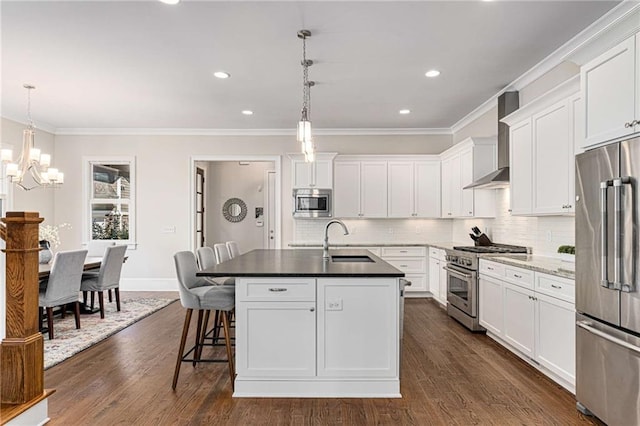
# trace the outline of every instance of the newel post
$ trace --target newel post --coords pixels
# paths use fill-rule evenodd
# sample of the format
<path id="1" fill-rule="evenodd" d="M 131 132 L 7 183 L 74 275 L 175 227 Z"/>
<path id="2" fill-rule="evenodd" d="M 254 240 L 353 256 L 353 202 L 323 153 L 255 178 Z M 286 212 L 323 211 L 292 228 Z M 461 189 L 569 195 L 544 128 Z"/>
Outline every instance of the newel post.
<path id="1" fill-rule="evenodd" d="M 37 212 L 7 212 L 6 217 L 1 219 L 0 235 L 6 242 L 6 325 L 6 336 L 2 341 L 0 348 L 0 364 L 1 368 L 0 383 L 1 403 L 6 404 L 23 404 L 43 394 L 44 368 L 43 338 L 39 330 L 38 309 L 38 298 L 39 294 L 38 283 L 39 224 L 44 220 Z"/>

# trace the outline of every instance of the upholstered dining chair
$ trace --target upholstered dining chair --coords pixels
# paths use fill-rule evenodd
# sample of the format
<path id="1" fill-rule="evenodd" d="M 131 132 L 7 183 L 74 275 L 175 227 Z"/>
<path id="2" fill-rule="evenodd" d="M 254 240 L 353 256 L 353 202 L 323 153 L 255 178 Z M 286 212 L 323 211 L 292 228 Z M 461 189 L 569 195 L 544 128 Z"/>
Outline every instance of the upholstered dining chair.
<path id="1" fill-rule="evenodd" d="M 235 370 L 229 328 L 229 313 L 235 308 L 235 287 L 227 286 L 212 285 L 202 277 L 196 276 L 197 270 L 196 257 L 191 251 L 182 251 L 175 254 L 174 258 L 179 286 L 180 297 L 181 303 L 186 310 L 185 320 L 179 347 L 172 385 L 175 391 L 182 362 L 190 362 L 194 365 L 199 362 L 227 362 L 230 376 L 232 389 L 234 388 Z M 203 343 L 202 335 L 206 332 L 206 323 L 203 325 L 203 313 L 213 311 L 220 314 L 223 323 L 227 356 L 227 360 L 215 359 L 201 359 Z M 185 348 L 192 315 L 195 309 L 198 313 L 196 333 L 194 346 L 185 353 Z"/>
<path id="2" fill-rule="evenodd" d="M 84 302 L 86 305 L 87 292 L 91 292 L 91 307 L 93 310 L 95 292 L 98 292 L 98 297 L 101 319 L 105 318 L 104 309 L 104 299 L 103 292 L 110 289 L 114 290 L 115 294 L 117 311 L 121 311 L 120 300 L 119 287 L 121 272 L 127 245 L 116 245 L 106 247 L 99 271 L 95 272 L 90 271 L 83 274 L 82 277 L 81 289 L 83 293 Z"/>
<path id="3" fill-rule="evenodd" d="M 208 269 L 218 264 L 216 256 L 213 248 L 206 246 L 205 247 L 201 247 L 196 250 L 197 262 L 200 270 Z M 202 277 L 212 284 L 217 285 L 235 285 L 235 279 L 222 277 L 218 278 L 208 277 Z"/>
<path id="4" fill-rule="evenodd" d="M 51 268 L 49 278 L 44 289 L 40 290 L 39 297 L 40 318 L 43 318 L 43 311 L 46 307 L 47 316 L 48 334 L 50 340 L 54 339 L 53 318 L 53 307 L 62 306 L 63 312 L 67 304 L 74 303 L 74 313 L 76 329 L 80 329 L 80 318 L 78 294 L 80 290 L 81 280 L 84 263 L 87 254 L 87 250 L 75 250 L 71 251 L 63 251 L 56 253 Z"/>
<path id="5" fill-rule="evenodd" d="M 234 258 L 240 255 L 239 246 L 237 242 L 235 241 L 227 241 L 226 244 L 229 254 L 231 258 Z"/>
<path id="6" fill-rule="evenodd" d="M 88 242 L 87 247 L 88 252 L 86 257 L 104 257 L 105 251 L 108 246 L 116 245 L 116 242 L 111 240 L 92 240 Z M 110 304 L 112 301 L 112 289 L 108 289 L 108 300 Z M 86 299 L 85 302 L 86 305 Z"/>
<path id="7" fill-rule="evenodd" d="M 231 260 L 231 257 L 227 248 L 227 245 L 224 243 L 218 243 L 213 246 L 216 257 L 218 263 L 222 263 L 226 261 Z"/>

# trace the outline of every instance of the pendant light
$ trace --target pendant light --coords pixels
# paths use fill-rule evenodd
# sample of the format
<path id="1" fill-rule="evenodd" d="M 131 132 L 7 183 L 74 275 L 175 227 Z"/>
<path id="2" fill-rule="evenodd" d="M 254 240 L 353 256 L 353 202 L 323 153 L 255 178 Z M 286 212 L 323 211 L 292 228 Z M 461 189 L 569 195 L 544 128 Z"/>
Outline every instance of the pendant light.
<path id="1" fill-rule="evenodd" d="M 297 34 L 298 38 L 302 39 L 303 47 L 303 55 L 301 63 L 303 70 L 303 101 L 300 120 L 297 129 L 297 140 L 301 145 L 301 150 L 305 157 L 305 161 L 309 162 L 313 162 L 315 158 L 315 149 L 312 136 L 311 121 L 310 88 L 314 86 L 316 82 L 309 81 L 308 72 L 309 66 L 313 65 L 313 61 L 306 58 L 306 39 L 311 36 L 311 31 L 302 29 Z"/>

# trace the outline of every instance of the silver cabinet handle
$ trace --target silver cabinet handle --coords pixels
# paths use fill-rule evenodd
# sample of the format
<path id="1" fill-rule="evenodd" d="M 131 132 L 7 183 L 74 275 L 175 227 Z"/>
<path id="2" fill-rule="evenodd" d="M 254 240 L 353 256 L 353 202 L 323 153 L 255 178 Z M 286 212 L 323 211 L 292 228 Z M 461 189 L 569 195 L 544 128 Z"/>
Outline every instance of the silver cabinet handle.
<path id="1" fill-rule="evenodd" d="M 512 275 L 517 278 L 522 278 L 522 275 L 514 274 Z"/>
<path id="2" fill-rule="evenodd" d="M 628 128 L 633 127 L 634 123 L 635 123 L 635 121 L 633 122 L 626 122 L 624 126 L 626 128 Z"/>
<path id="3" fill-rule="evenodd" d="M 401 264 L 400 267 L 407 268 L 408 266 L 409 265 L 403 264 Z"/>
<path id="4" fill-rule="evenodd" d="M 608 280 L 607 267 L 608 269 L 608 228 L 607 199 L 607 195 L 608 187 L 614 183 L 610 180 L 600 182 L 600 202 L 601 224 L 602 222 L 601 231 L 601 286 L 609 288 L 611 283 Z"/>
<path id="5" fill-rule="evenodd" d="M 269 288 L 268 290 L 271 292 L 283 292 L 287 291 L 287 288 Z"/>
<path id="6" fill-rule="evenodd" d="M 575 324 L 579 327 L 589 332 L 613 343 L 640 354 L 640 348 L 625 341 L 615 337 L 607 333 L 601 331 L 591 326 L 591 323 L 587 321 L 579 321 Z"/>
<path id="7" fill-rule="evenodd" d="M 492 271 L 495 269 L 491 267 L 487 267 L 487 269 Z"/>
<path id="8" fill-rule="evenodd" d="M 408 253 L 408 251 L 406 250 L 400 250 L 400 253 Z"/>
<path id="9" fill-rule="evenodd" d="M 310 309 L 310 312 L 314 312 L 315 310 L 314 306 L 313 308 L 312 306 Z"/>
<path id="10" fill-rule="evenodd" d="M 551 287 L 557 289 L 562 289 L 562 286 L 558 286 L 558 285 L 551 284 Z"/>

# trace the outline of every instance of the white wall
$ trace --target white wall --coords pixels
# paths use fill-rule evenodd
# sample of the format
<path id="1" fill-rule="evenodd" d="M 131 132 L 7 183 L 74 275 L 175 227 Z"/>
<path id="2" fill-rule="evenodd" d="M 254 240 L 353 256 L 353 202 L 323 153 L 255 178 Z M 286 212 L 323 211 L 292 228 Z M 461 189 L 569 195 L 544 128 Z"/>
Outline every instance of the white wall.
<path id="1" fill-rule="evenodd" d="M 264 248 L 264 238 L 265 226 L 260 227 L 256 226 L 255 207 L 265 208 L 266 180 L 266 170 L 275 170 L 275 164 L 271 162 L 249 162 L 242 166 L 238 161 L 227 162 L 209 162 L 205 185 L 207 192 L 205 215 L 206 216 L 205 245 L 213 247 L 213 244 L 232 240 L 237 242 L 242 252 L 260 248 Z M 245 219 L 240 222 L 230 222 L 225 219 L 222 213 L 222 207 L 229 198 L 239 198 L 246 203 L 248 212 Z M 264 216 L 260 220 L 264 223 Z"/>

